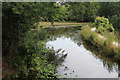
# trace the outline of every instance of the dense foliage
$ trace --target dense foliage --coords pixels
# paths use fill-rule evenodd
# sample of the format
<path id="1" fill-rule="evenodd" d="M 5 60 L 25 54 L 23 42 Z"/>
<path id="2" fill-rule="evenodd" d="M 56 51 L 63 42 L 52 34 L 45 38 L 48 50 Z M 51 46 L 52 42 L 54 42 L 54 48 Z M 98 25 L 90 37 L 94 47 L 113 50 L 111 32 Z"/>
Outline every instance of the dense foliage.
<path id="1" fill-rule="evenodd" d="M 56 16 L 53 15 L 53 18 L 51 13 L 50 17 L 46 17 L 49 13 L 50 15 L 51 10 L 54 10 L 55 12 L 55 15 L 57 15 L 56 13 L 58 13 L 54 9 L 54 7 L 50 9 L 44 8 L 42 6 L 42 3 L 17 3 L 11 2 L 13 3 L 3 3 L 3 7 L 2 12 L 3 12 L 2 16 L 3 20 L 2 19 L 3 27 L 3 54 L 8 61 L 13 64 L 14 68 L 18 69 L 16 74 L 11 77 L 13 77 L 22 78 L 20 77 L 33 78 L 56 78 L 55 73 L 55 65 L 51 64 L 51 61 L 49 61 L 49 56 L 45 56 L 48 54 L 52 54 L 51 55 L 55 53 L 54 50 L 46 49 L 45 44 L 44 37 L 44 33 L 41 33 L 39 34 L 35 32 L 31 32 L 30 29 L 36 27 L 35 23 L 37 23 L 42 20 L 41 19 L 42 17 L 45 19 L 50 21 L 55 20 Z M 45 7 L 54 5 L 55 7 L 54 3 L 44 3 L 43 5 L 49 5 Z M 43 15 L 44 11 L 48 11 L 45 15 L 44 13 Z"/>
<path id="2" fill-rule="evenodd" d="M 93 21 L 96 16 L 98 6 L 97 8 L 97 5 L 95 3 L 91 3 L 83 2 L 79 3 L 75 2 L 76 3 L 69 3 L 70 7 L 69 5 L 69 15 L 68 19 L 74 21 L 78 21 L 78 22 L 82 21 L 86 22 Z"/>
<path id="3" fill-rule="evenodd" d="M 38 7 L 39 9 L 39 7 L 37 3 L 31 3 L 33 4 L 29 3 L 3 3 L 2 6 L 3 7 L 2 12 L 2 16 L 3 20 L 2 18 L 3 32 L 3 55 L 8 53 L 11 54 L 16 53 L 16 50 L 19 46 L 18 41 L 20 40 L 20 36 L 25 32 L 34 27 L 34 25 L 33 24 L 39 21 L 39 17 L 38 13 L 40 13 L 40 12 L 37 8 L 37 10 L 33 7 Z"/>
<path id="4" fill-rule="evenodd" d="M 46 78 L 53 79 L 58 78 L 55 76 L 57 76 L 55 72 L 56 68 L 56 66 L 57 65 L 53 64 L 56 59 L 56 56 L 58 60 L 60 58 L 54 54 L 59 51 L 55 51 L 51 49 L 47 49 L 45 46 L 46 41 L 44 40 L 47 36 L 48 35 L 44 35 L 43 36 L 44 32 L 41 33 L 41 30 L 37 31 L 36 30 L 34 31 L 30 31 L 26 32 L 26 33 L 20 42 L 20 47 L 19 52 L 15 58 L 15 60 L 13 60 L 13 65 L 16 69 L 17 67 L 17 72 L 11 77 L 16 78 L 28 78 L 32 79 L 41 78 Z M 53 55 L 52 56 L 52 57 L 49 56 Z"/>

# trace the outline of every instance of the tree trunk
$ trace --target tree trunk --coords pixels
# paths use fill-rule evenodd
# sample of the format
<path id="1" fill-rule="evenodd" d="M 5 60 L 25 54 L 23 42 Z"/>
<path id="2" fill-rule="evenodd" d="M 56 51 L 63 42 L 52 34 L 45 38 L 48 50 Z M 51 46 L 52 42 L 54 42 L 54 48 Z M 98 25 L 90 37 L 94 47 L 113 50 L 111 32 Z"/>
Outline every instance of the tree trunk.
<path id="1" fill-rule="evenodd" d="M 51 24 L 54 28 L 54 22 L 51 22 Z"/>

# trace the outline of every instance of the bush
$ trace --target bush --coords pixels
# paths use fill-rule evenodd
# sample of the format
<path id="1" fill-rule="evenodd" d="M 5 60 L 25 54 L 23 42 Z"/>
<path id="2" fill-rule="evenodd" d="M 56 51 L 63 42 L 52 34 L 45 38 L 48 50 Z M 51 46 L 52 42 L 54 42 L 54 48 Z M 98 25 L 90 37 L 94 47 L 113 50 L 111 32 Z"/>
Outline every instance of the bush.
<path id="1" fill-rule="evenodd" d="M 110 22 L 109 24 L 109 20 L 107 18 L 101 17 L 97 17 L 95 20 L 95 24 L 94 22 L 95 26 L 99 29 L 97 31 L 100 33 L 105 32 L 103 31 L 108 30 L 109 32 L 113 32 L 114 30 L 113 26 Z"/>
<path id="2" fill-rule="evenodd" d="M 101 26 L 106 27 L 107 24 L 109 24 L 109 20 L 107 18 L 101 17 L 97 17 L 95 20 L 96 27 L 100 27 Z"/>

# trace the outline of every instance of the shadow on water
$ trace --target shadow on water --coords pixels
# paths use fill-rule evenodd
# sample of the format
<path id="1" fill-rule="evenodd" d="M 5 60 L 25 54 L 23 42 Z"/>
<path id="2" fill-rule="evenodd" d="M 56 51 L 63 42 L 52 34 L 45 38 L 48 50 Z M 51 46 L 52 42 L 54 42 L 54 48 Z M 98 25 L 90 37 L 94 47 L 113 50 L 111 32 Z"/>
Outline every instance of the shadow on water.
<path id="1" fill-rule="evenodd" d="M 41 32 L 44 36 L 45 38 L 46 36 L 45 41 L 49 42 L 47 43 L 52 42 L 60 40 L 59 39 L 63 41 L 65 41 L 65 39 L 69 39 L 70 41 L 74 42 L 75 45 L 76 43 L 79 49 L 82 45 L 84 49 L 85 47 L 86 53 L 84 53 L 85 55 L 89 51 L 92 56 L 101 62 L 102 62 L 102 64 L 103 68 L 107 70 L 110 74 L 111 73 L 114 71 L 116 72 L 118 77 L 120 77 L 120 63 L 117 62 L 111 58 L 107 57 L 106 57 L 103 55 L 101 55 L 100 51 L 96 50 L 95 47 L 94 47 L 90 44 L 83 40 L 82 39 L 79 33 L 80 29 L 80 27 L 68 27 L 70 28 L 64 27 L 66 28 L 46 28 Z M 55 60 L 54 64 L 61 65 L 65 63 L 65 61 L 63 60 L 70 61 L 68 60 L 69 58 L 69 54 L 68 52 L 68 57 L 66 51 L 65 52 L 63 47 L 62 49 L 59 49 L 57 50 L 55 55 L 60 57 L 59 58 L 58 60 L 58 57 L 54 57 L 57 58 L 53 60 Z M 61 71 L 65 74 L 61 76 L 65 76 L 69 73 L 65 72 L 67 73 L 64 73 L 65 70 L 69 70 L 69 66 L 64 65 L 66 66 L 64 66 L 64 71 Z M 72 73 L 71 71 L 70 74 L 71 74 L 75 73 L 73 69 Z M 53 56 L 52 55 L 48 55 L 52 57 L 50 58 L 53 59 Z M 75 52 L 71 50 L 71 53 L 73 53 Z M 70 78 L 70 75 L 66 76 Z M 71 46 L 73 45 L 69 46 L 67 47 L 73 47 Z M 52 45 L 54 48 L 56 47 Z M 45 45 L 48 46 L 48 44 Z M 62 54 L 59 53 L 63 52 L 62 53 Z M 59 65 L 58 69 L 60 67 Z M 77 74 L 76 77 L 78 76 L 79 77 Z M 113 78 L 115 78 L 114 75 Z M 61 44 L 63 43 L 58 43 Z M 59 69 L 58 72 L 59 74 Z M 88 75 L 87 73 L 86 75 Z M 50 46 L 49 47 L 50 49 Z"/>

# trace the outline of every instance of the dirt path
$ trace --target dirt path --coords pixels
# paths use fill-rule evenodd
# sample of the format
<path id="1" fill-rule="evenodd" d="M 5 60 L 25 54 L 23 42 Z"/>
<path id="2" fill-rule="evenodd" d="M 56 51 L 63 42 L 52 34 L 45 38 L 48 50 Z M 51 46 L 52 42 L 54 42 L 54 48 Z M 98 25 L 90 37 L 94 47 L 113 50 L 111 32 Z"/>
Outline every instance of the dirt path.
<path id="1" fill-rule="evenodd" d="M 72 22 L 54 22 L 54 26 L 62 26 L 75 25 L 81 25 L 90 24 L 86 22 L 87 23 L 84 23 L 80 22 L 82 23 Z M 37 25 L 44 26 L 51 26 L 51 23 L 49 22 L 41 22 Z"/>

